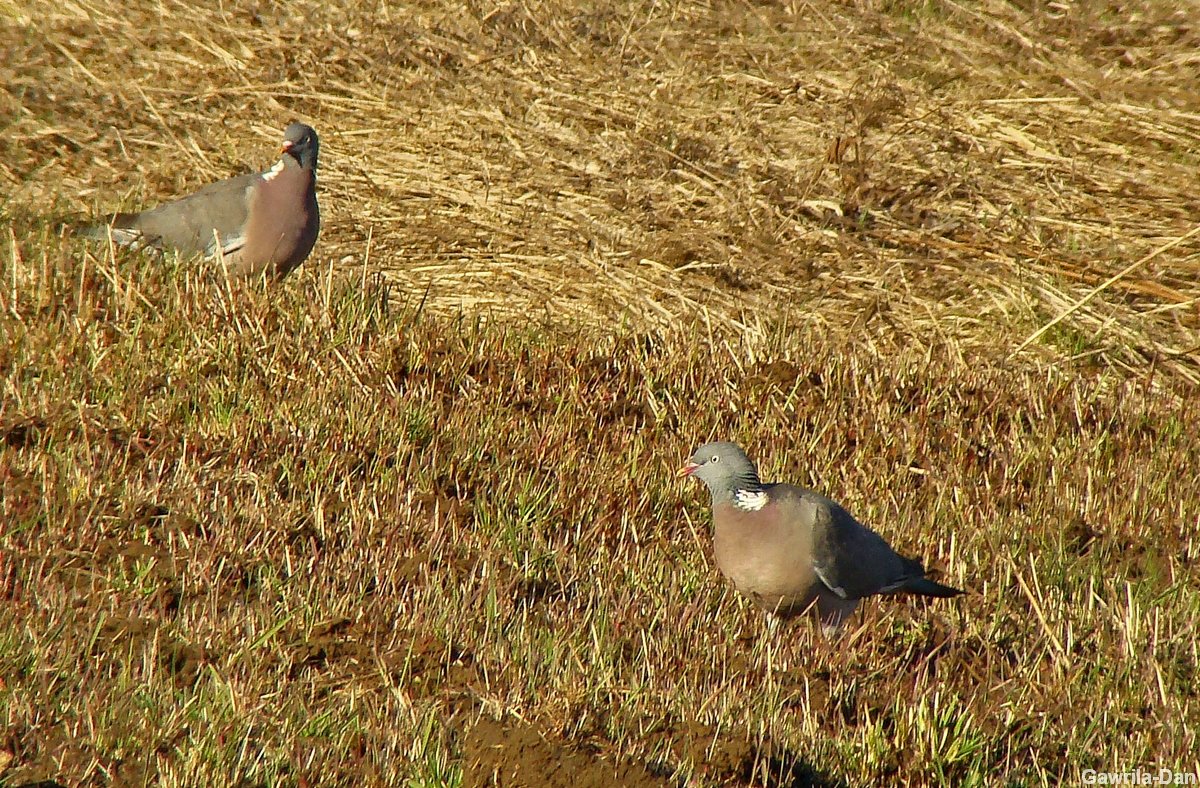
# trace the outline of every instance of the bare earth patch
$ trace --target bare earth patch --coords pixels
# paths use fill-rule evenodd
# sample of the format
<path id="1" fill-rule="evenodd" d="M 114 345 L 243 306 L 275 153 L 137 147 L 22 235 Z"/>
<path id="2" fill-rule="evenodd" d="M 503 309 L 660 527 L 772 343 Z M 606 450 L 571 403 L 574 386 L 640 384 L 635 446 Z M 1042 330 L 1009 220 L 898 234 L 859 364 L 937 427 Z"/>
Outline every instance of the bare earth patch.
<path id="1" fill-rule="evenodd" d="M 517 721 L 504 723 L 484 718 L 464 733 L 463 747 L 464 767 L 463 784 L 469 786 L 526 787 L 543 786 L 594 788 L 614 785 L 633 786 L 640 788 L 670 785 L 667 780 L 653 775 L 643 767 L 627 764 L 610 764 L 583 750 L 570 749 L 547 741 L 536 729 Z"/>

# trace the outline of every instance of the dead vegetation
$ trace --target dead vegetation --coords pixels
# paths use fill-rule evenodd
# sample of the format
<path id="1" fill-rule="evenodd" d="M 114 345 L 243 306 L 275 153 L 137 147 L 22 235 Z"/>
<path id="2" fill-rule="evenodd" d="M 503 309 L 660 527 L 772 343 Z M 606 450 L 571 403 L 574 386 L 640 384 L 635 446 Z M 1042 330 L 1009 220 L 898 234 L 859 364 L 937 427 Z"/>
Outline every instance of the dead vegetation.
<path id="1" fill-rule="evenodd" d="M 1196 770 L 1198 439 L 1197 435 L 1200 109 L 1200 36 L 1190 4 L 959 3 L 391 4 L 109 3 L 2 3 L 0 344 L 0 781 L 179 785 L 368 784 L 682 784 L 1059 784 L 1088 767 Z M 894 601 L 872 606 L 849 643 L 830 648 L 802 624 L 772 636 L 711 568 L 703 499 L 668 476 L 700 439 L 720 434 L 755 447 L 767 473 L 826 490 L 972 595 L 944 609 Z M 269 291 L 57 237 L 55 221 L 148 203 L 267 162 L 280 128 L 296 116 L 322 133 L 322 240 L 300 274 Z"/>
<path id="2" fill-rule="evenodd" d="M 202 8 L 174 1 L 130 11 L 87 2 L 18 6 L 8 27 L 4 164 L 10 207 L 92 214 L 122 201 L 141 204 L 263 162 L 264 151 L 290 116 L 311 120 L 323 135 L 324 237 L 312 265 L 384 270 L 400 294 L 443 314 L 531 315 L 598 325 L 670 326 L 704 317 L 717 330 L 762 336 L 763 323 L 780 316 L 850 332 L 881 348 L 949 346 L 965 358 L 1002 358 L 1132 262 L 1145 258 L 1032 346 L 1056 361 L 1197 381 L 1197 200 L 1194 188 L 1200 142 L 1196 22 L 1188 4 L 958 4 L 697 3 L 579 7 L 569 3 L 348 6 L 296 0 L 276 12 L 254 4 Z M 1187 240 L 1154 257 L 1150 253 L 1186 235 Z"/>

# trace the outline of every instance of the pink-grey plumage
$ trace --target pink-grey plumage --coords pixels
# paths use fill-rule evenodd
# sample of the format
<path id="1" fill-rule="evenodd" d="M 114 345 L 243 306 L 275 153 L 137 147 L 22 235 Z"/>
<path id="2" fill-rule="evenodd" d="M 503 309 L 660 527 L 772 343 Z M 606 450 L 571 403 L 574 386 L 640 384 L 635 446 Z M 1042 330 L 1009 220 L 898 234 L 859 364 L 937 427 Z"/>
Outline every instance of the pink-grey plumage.
<path id="1" fill-rule="evenodd" d="M 221 258 L 233 276 L 254 276 L 264 273 L 280 279 L 301 264 L 309 255 L 319 235 L 320 221 L 315 187 L 319 144 L 315 130 L 303 123 L 292 123 L 285 130 L 280 161 L 266 172 L 248 174 L 213 183 L 188 196 L 139 213 L 118 213 L 106 223 L 85 228 L 78 234 L 94 238 L 112 238 L 117 244 L 175 250 L 181 254 Z"/>
<path id="2" fill-rule="evenodd" d="M 934 597 L 953 597 L 963 592 L 928 579 L 920 563 L 896 554 L 883 538 L 862 524 L 835 502 L 810 490 L 783 483 L 763 484 L 753 463 L 737 445 L 719 441 L 701 446 L 680 472 L 705 482 L 713 499 L 714 553 L 720 570 L 738 590 L 768 612 L 786 619 L 814 609 L 827 630 L 837 630 L 854 611 L 861 599 L 878 594 L 910 593 Z"/>

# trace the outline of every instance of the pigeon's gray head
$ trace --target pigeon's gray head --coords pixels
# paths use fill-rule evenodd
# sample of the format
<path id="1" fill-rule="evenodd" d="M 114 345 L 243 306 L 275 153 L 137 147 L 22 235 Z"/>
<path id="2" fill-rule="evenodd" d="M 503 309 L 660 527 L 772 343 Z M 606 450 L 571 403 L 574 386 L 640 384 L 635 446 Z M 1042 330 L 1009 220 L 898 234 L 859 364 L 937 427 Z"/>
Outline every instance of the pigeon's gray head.
<path id="1" fill-rule="evenodd" d="M 753 493 L 761 491 L 762 487 L 755 466 L 740 447 L 730 442 L 711 442 L 698 448 L 687 464 L 680 469 L 679 474 L 692 476 L 704 482 L 713 496 L 715 503 L 734 496 L 736 492 Z"/>
<path id="2" fill-rule="evenodd" d="M 313 128 L 303 123 L 293 122 L 285 129 L 281 152 L 294 158 L 301 167 L 308 169 L 316 169 L 319 146 L 317 134 Z"/>

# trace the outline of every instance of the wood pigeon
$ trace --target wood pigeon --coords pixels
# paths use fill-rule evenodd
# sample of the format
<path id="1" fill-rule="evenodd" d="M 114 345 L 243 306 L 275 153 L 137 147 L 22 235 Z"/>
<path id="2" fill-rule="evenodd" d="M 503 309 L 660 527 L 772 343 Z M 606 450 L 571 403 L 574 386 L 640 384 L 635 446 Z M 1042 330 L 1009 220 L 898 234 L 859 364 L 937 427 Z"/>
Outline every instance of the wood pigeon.
<path id="1" fill-rule="evenodd" d="M 755 466 L 739 446 L 725 441 L 702 445 L 679 472 L 705 482 L 712 496 L 715 558 L 720 569 L 739 591 L 771 614 L 787 619 L 815 608 L 827 633 L 836 632 L 864 597 L 880 594 L 909 593 L 933 597 L 954 597 L 964 592 L 929 580 L 919 562 L 897 555 L 882 537 L 859 522 L 837 503 L 812 491 L 784 483 L 761 483 Z"/>
<path id="2" fill-rule="evenodd" d="M 180 254 L 222 258 L 232 276 L 256 276 L 264 273 L 280 279 L 305 261 L 318 237 L 320 222 L 315 187 L 319 142 L 314 128 L 298 122 L 290 124 L 284 132 L 281 159 L 266 172 L 248 174 L 213 183 L 188 196 L 139 213 L 117 213 L 104 224 L 94 225 L 76 232 L 83 237 L 112 240 L 119 245 L 177 250 Z"/>

